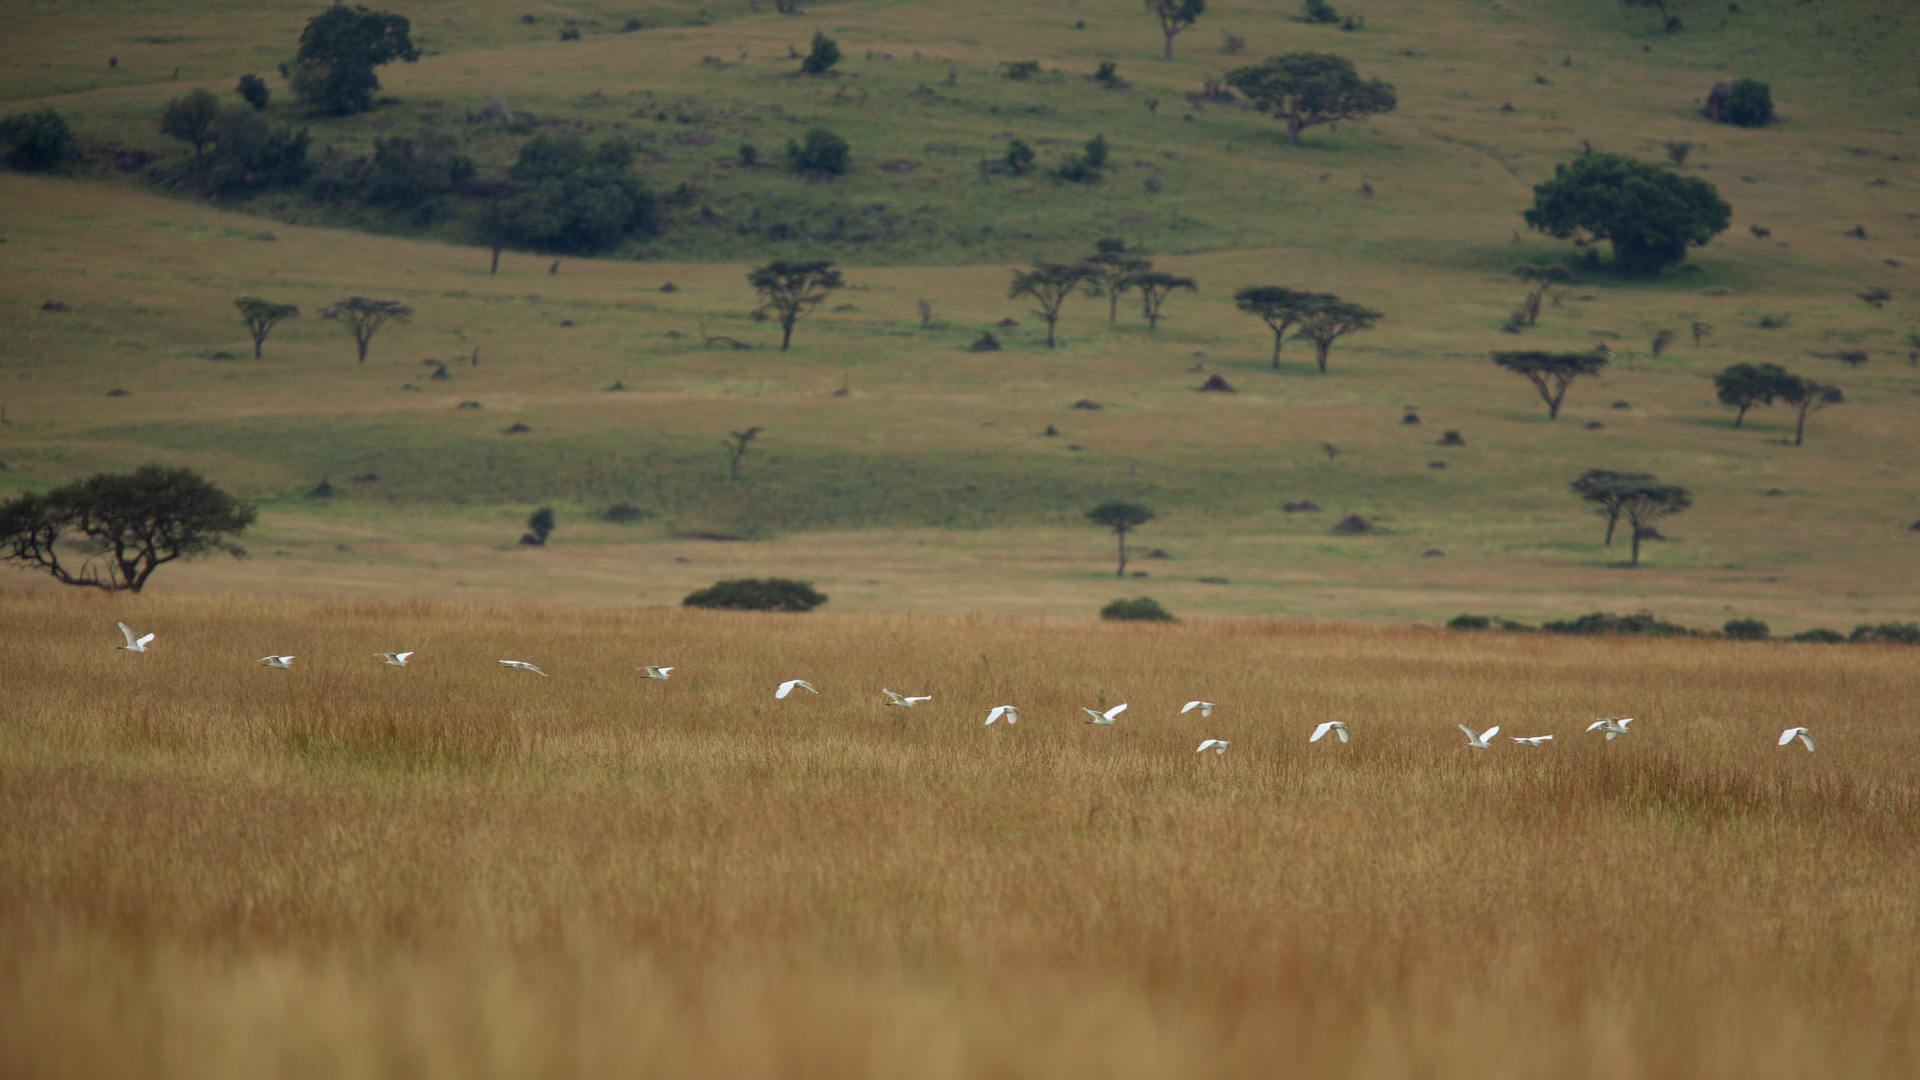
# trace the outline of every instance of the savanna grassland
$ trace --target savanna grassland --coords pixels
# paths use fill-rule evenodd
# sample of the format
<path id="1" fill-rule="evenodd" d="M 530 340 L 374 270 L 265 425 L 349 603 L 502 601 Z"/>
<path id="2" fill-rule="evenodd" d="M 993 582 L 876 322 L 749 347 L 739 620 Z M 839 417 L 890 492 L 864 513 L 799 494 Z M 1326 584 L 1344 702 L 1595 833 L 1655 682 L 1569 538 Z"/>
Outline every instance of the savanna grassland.
<path id="1" fill-rule="evenodd" d="M 0 1072 L 15 1076 L 1095 1076 L 1854 1077 L 1911 1075 L 1920 1061 L 1916 976 L 1920 968 L 1920 810 L 1909 651 L 1894 647 L 1552 639 L 1250 620 L 1138 627 L 992 617 L 766 616 L 528 605 L 150 596 L 137 605 L 154 650 L 142 657 L 111 649 L 120 599 L 9 590 L 0 653 Z M 1454 721 L 1557 739 L 1542 749 L 1461 747 Z M 1635 715 L 1631 734 L 1610 743 L 1581 731 L 1594 715 Z M 1774 746 L 1789 721 L 1813 726 L 1819 752 Z M 1089 727 L 1078 707 L 1125 703 L 1116 726 Z M 1350 724 L 1353 743 L 1305 740 L 1327 718 Z M 880 686 L 934 698 L 910 711 L 883 706 Z M 988 704 L 1020 705 L 1018 726 L 980 724 Z M 774 683 L 799 676 L 821 691 L 775 702 Z M 269 648 L 300 654 L 290 672 L 251 663 Z M 416 649 L 409 668 L 381 667 L 370 652 Z M 551 678 L 498 668 L 500 657 L 542 663 Z M 1190 696 L 1219 703 L 1211 718 L 1176 714 Z M 676 665 L 665 684 L 631 670 L 644 662 Z M 1194 754 L 1199 738 L 1229 739 L 1228 754 Z"/>

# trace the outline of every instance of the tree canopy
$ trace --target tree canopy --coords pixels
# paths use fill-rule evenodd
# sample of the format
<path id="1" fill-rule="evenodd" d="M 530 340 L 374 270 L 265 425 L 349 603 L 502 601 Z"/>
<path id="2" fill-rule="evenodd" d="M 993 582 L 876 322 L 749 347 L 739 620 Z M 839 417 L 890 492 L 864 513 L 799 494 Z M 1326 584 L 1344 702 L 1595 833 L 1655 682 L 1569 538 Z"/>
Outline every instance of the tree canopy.
<path id="1" fill-rule="evenodd" d="M 1734 427 L 1739 429 L 1747 411 L 1755 406 L 1770 405 L 1787 390 L 1792 377 L 1779 365 L 1767 363 L 1758 364 L 1738 363 L 1726 368 L 1713 377 L 1720 403 L 1739 409 Z"/>
<path id="2" fill-rule="evenodd" d="M 1803 377 L 1789 375 L 1782 381 L 1779 391 L 1781 397 L 1795 408 L 1797 417 L 1794 446 L 1802 445 L 1805 425 L 1810 415 L 1830 405 L 1844 402 L 1844 395 L 1839 387 Z"/>
<path id="3" fill-rule="evenodd" d="M 1151 270 L 1151 260 L 1137 254 L 1127 252 L 1122 248 L 1110 249 L 1104 247 L 1082 261 L 1090 270 L 1099 291 L 1093 295 L 1105 294 L 1110 300 L 1110 323 L 1117 321 L 1117 306 L 1120 296 L 1131 287 L 1130 277 Z"/>
<path id="4" fill-rule="evenodd" d="M 319 314 L 322 320 L 339 322 L 346 326 L 355 341 L 359 362 L 364 364 L 371 339 L 380 327 L 389 321 L 409 322 L 414 310 L 397 300 L 350 297 L 322 309 Z"/>
<path id="5" fill-rule="evenodd" d="M 1296 324 L 1307 310 L 1328 297 L 1327 295 L 1275 286 L 1247 286 L 1236 292 L 1234 299 L 1238 309 L 1261 318 L 1274 334 L 1272 365 L 1277 371 L 1285 333 Z"/>
<path id="6" fill-rule="evenodd" d="M 1126 536 L 1128 532 L 1152 520 L 1157 516 L 1154 511 L 1144 506 L 1120 500 L 1108 500 L 1087 511 L 1085 516 L 1092 522 L 1112 530 L 1118 539 L 1119 559 L 1116 577 L 1124 576 L 1127 560 Z"/>
<path id="7" fill-rule="evenodd" d="M 288 318 L 298 317 L 299 309 L 296 305 L 275 303 L 252 295 L 242 295 L 235 298 L 233 302 L 254 341 L 255 359 L 261 358 L 262 344 L 276 323 Z"/>
<path id="8" fill-rule="evenodd" d="M 1606 518 L 1607 524 L 1604 543 L 1610 545 L 1627 494 L 1641 486 L 1656 482 L 1652 474 L 1622 473 L 1601 469 L 1589 469 L 1569 485 L 1577 496 L 1593 505 L 1595 513 Z"/>
<path id="9" fill-rule="evenodd" d="M 381 87 L 374 70 L 395 60 L 416 61 L 421 51 L 410 40 L 410 21 L 403 16 L 337 4 L 309 20 L 299 40 L 299 48 L 290 78 L 293 91 L 312 111 L 324 115 L 342 116 L 371 109 L 373 93 Z"/>
<path id="10" fill-rule="evenodd" d="M 220 106 L 217 96 L 203 88 L 196 88 L 185 95 L 172 99 L 163 111 L 160 127 L 161 133 L 191 145 L 196 161 L 202 159 L 204 147 L 213 140 L 215 123 L 219 116 Z"/>
<path id="11" fill-rule="evenodd" d="M 1144 316 L 1148 321 L 1150 330 L 1157 328 L 1157 323 L 1161 317 L 1161 307 L 1168 295 L 1175 291 L 1197 292 L 1197 285 L 1193 278 L 1156 271 L 1148 271 L 1130 275 L 1124 282 L 1126 287 L 1137 290 L 1141 296 Z"/>
<path id="12" fill-rule="evenodd" d="M 1692 505 L 1690 493 L 1680 486 L 1650 481 L 1622 486 L 1620 494 L 1620 510 L 1629 520 L 1632 531 L 1632 550 L 1629 566 L 1638 567 L 1642 539 L 1658 535 L 1654 524 L 1658 519 L 1678 513 Z"/>
<path id="13" fill-rule="evenodd" d="M 553 241 L 561 227 L 545 201 L 535 193 L 522 191 L 490 200 L 481 214 L 478 224 L 479 240 L 491 250 L 490 274 L 497 273 L 501 251 L 510 248 L 538 248 Z"/>
<path id="14" fill-rule="evenodd" d="M 1098 272 L 1087 263 L 1064 264 L 1039 262 L 1029 270 L 1014 270 L 1008 294 L 1009 299 L 1028 297 L 1038 305 L 1033 311 L 1047 323 L 1047 343 L 1050 348 L 1055 346 L 1055 325 L 1065 299 L 1077 292 L 1097 296 L 1100 287 L 1094 282 Z"/>
<path id="15" fill-rule="evenodd" d="M 1530 227 L 1561 239 L 1610 240 L 1615 271 L 1650 275 L 1684 258 L 1688 246 L 1702 245 L 1729 226 L 1731 209 L 1710 182 L 1617 154 L 1591 153 L 1556 166 L 1554 178 L 1535 187 L 1535 204 L 1522 215 Z"/>
<path id="16" fill-rule="evenodd" d="M 658 201 L 652 190 L 632 172 L 633 149 L 619 138 L 608 138 L 591 149 L 577 135 L 543 132 L 526 142 L 509 174 L 513 180 L 528 184 L 541 205 L 536 208 L 510 200 L 496 211 L 500 215 L 483 220 L 483 229 L 508 239 L 506 246 L 548 247 L 579 254 L 593 254 L 610 250 L 635 233 L 651 233 L 657 226 Z"/>
<path id="17" fill-rule="evenodd" d="M 1164 40 L 1163 58 L 1172 59 L 1173 38 L 1197 21 L 1205 10 L 1205 0 L 1144 0 L 1145 9 L 1158 21 Z"/>
<path id="18" fill-rule="evenodd" d="M 1300 132 L 1307 127 L 1393 111 L 1397 103 L 1394 87 L 1378 79 L 1361 80 L 1350 61 L 1336 55 L 1310 52 L 1287 54 L 1229 72 L 1223 81 L 1246 96 L 1258 110 L 1287 121 L 1286 140 L 1297 144 Z"/>
<path id="19" fill-rule="evenodd" d="M 240 503 L 193 471 L 148 464 L 129 474 L 101 474 L 39 494 L 26 494 L 0 504 L 0 560 L 39 567 L 64 584 L 140 592 L 156 568 L 177 559 L 221 550 L 242 558 L 246 552 L 231 540 L 255 521 L 256 509 Z M 61 561 L 62 550 L 81 552 L 83 561 L 76 568 Z"/>
<path id="20" fill-rule="evenodd" d="M 59 114 L 50 108 L 29 112 L 12 114 L 0 119 L 0 142 L 8 146 L 6 161 L 8 165 L 26 171 L 44 171 L 58 166 L 65 159 L 72 137 L 70 128 Z"/>
<path id="21" fill-rule="evenodd" d="M 1606 356 L 1595 353 L 1558 353 L 1528 350 L 1492 353 L 1493 362 L 1498 366 L 1525 377 L 1534 384 L 1541 397 L 1549 405 L 1550 419 L 1556 419 L 1568 388 L 1573 380 L 1584 375 L 1596 375 L 1609 363 Z"/>
<path id="22" fill-rule="evenodd" d="M 1526 326 L 1535 325 L 1545 295 L 1555 286 L 1568 284 L 1574 281 L 1576 275 L 1566 266 L 1522 264 L 1512 268 L 1510 274 L 1528 284 L 1528 294 L 1521 308 Z"/>
<path id="23" fill-rule="evenodd" d="M 1325 375 L 1330 350 L 1335 340 L 1350 333 L 1373 328 L 1385 314 L 1355 303 L 1344 301 L 1331 294 L 1315 294 L 1313 301 L 1300 308 L 1295 338 L 1311 341 L 1316 348 L 1316 360 L 1319 372 Z"/>
<path id="24" fill-rule="evenodd" d="M 799 318 L 825 300 L 833 290 L 843 287 L 843 277 L 830 260 L 795 261 L 776 260 L 749 271 L 748 282 L 762 299 L 761 312 L 773 311 L 782 328 L 781 351 L 788 350 L 793 326 Z"/>

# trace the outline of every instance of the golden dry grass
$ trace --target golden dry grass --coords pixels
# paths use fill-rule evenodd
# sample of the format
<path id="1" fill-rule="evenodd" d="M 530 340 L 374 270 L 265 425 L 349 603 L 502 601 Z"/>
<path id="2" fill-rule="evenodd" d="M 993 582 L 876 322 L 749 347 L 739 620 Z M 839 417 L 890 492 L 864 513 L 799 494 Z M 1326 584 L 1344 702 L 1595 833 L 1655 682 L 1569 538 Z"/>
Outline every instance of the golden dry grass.
<path id="1" fill-rule="evenodd" d="M 795 616 L 269 598 L 123 598 L 5 591 L 0 649 L 0 1074 L 16 1076 L 967 1076 L 1805 1077 L 1912 1075 L 1919 1062 L 1919 810 L 1909 651 L 1871 647 L 1540 639 L 1263 621 L 1144 628 L 978 618 Z M 1459 747 L 1455 720 L 1559 737 L 1549 749 Z M 116 617 L 160 634 L 149 656 L 114 652 Z M 1638 716 L 1632 736 L 1607 744 L 1579 730 L 1607 713 Z M 1113 729 L 1080 725 L 1078 705 L 1132 703 Z M 1307 745 L 1311 723 L 1347 721 L 1355 743 Z M 1818 754 L 1773 745 L 1791 722 L 1815 729 Z M 880 686 L 936 697 L 910 713 L 880 705 Z M 776 704 L 773 683 L 806 676 L 823 692 Z M 987 704 L 1022 706 L 1018 728 L 980 726 Z M 1221 703 L 1210 721 L 1174 715 L 1190 695 Z M 370 652 L 417 649 L 407 671 L 377 666 Z M 500 657 L 543 663 L 551 679 L 497 669 Z M 293 672 L 253 666 L 268 651 L 300 654 Z M 665 685 L 630 670 L 650 661 L 680 668 Z M 1192 753 L 1201 736 L 1233 740 L 1225 757 Z"/>

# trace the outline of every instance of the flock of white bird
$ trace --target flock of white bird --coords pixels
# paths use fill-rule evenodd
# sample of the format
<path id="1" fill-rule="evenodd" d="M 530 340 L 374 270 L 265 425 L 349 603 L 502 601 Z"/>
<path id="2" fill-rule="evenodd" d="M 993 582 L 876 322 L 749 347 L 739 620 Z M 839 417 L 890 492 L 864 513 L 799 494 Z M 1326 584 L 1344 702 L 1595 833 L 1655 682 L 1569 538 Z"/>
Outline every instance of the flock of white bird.
<path id="1" fill-rule="evenodd" d="M 1603 732 L 1608 741 L 1626 733 L 1634 718 L 1604 717 L 1595 720 L 1586 730 Z M 1465 735 L 1464 745 L 1476 749 L 1488 749 L 1501 728 L 1496 725 L 1478 733 L 1464 724 L 1457 725 Z M 156 634 L 138 635 L 124 623 L 117 624 L 127 643 L 119 649 L 136 653 L 146 653 Z M 1103 710 L 1082 707 L 1091 718 L 1085 724 L 1111 727 L 1129 705 L 1123 703 Z M 1307 741 L 1318 742 L 1331 731 L 1343 744 L 1350 741 L 1349 727 L 1342 721 L 1326 721 L 1316 726 Z M 1792 727 L 1782 732 L 1777 744 L 1784 748 L 1797 739 L 1811 753 L 1816 747 L 1807 727 Z M 882 687 L 887 705 L 908 708 L 933 700 L 931 695 L 904 695 Z M 1003 719 L 1010 725 L 1018 723 L 1020 711 L 1013 705 L 992 706 L 984 723 L 988 727 Z M 819 691 L 806 680 L 794 679 L 779 683 L 773 695 L 779 701 L 787 698 L 798 688 L 817 695 Z M 405 668 L 414 652 L 373 653 L 385 665 Z M 1202 718 L 1210 717 L 1216 706 L 1211 702 L 1193 699 L 1180 708 L 1181 716 L 1197 710 Z M 295 655 L 268 655 L 257 663 L 275 669 L 291 669 Z M 1224 754 L 1231 744 L 1225 739 L 1205 739 L 1194 752 Z M 650 665 L 637 668 L 648 679 L 667 681 L 675 668 Z M 499 660 L 500 666 L 548 677 L 538 666 L 524 661 Z M 1513 741 L 1536 749 L 1555 738 L 1550 734 L 1522 737 L 1508 736 Z"/>

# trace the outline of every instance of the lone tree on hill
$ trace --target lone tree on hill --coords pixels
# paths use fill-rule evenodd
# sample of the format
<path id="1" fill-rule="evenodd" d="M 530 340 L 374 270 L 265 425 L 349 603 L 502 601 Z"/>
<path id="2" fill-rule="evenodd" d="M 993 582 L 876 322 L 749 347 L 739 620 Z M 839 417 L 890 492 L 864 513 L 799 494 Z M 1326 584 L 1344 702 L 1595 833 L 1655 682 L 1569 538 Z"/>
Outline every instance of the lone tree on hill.
<path id="1" fill-rule="evenodd" d="M 1658 536 L 1654 523 L 1660 519 L 1682 511 L 1691 505 L 1690 493 L 1682 487 L 1654 482 L 1624 486 L 1619 509 L 1629 520 L 1632 530 L 1632 549 L 1629 566 L 1639 566 L 1640 547 L 1643 539 Z"/>
<path id="2" fill-rule="evenodd" d="M 531 514 L 527 523 L 528 532 L 523 535 L 519 542 L 523 546 L 544 546 L 556 525 L 555 515 L 551 507 L 540 507 Z"/>
<path id="3" fill-rule="evenodd" d="M 1117 500 L 1108 500 L 1085 513 L 1089 520 L 1113 531 L 1118 539 L 1119 562 L 1116 577 L 1124 576 L 1127 560 L 1126 536 L 1128 532 L 1154 519 L 1157 515 L 1152 510 L 1140 505 Z"/>
<path id="4" fill-rule="evenodd" d="M 1134 274 L 1125 280 L 1126 286 L 1137 290 L 1141 295 L 1144 315 L 1148 321 L 1150 331 L 1157 328 L 1157 323 L 1161 317 L 1161 307 L 1168 295 L 1175 290 L 1198 291 L 1194 279 L 1156 271 Z"/>
<path id="5" fill-rule="evenodd" d="M 1008 299 L 1030 298 L 1039 306 L 1032 310 L 1047 323 L 1047 347 L 1055 346 L 1055 325 L 1065 299 L 1077 292 L 1092 295 L 1098 295 L 1098 286 L 1095 282 L 1096 271 L 1086 263 L 1063 264 L 1040 262 L 1028 271 L 1014 270 L 1008 295 Z"/>
<path id="6" fill-rule="evenodd" d="M 373 93 L 381 87 L 374 69 L 395 60 L 416 61 L 421 53 L 410 40 L 410 21 L 402 16 L 337 3 L 323 13 L 310 19 L 302 34 L 289 80 L 296 95 L 319 115 L 341 116 L 371 109 Z"/>
<path id="7" fill-rule="evenodd" d="M 274 303 L 254 296 L 243 295 L 235 298 L 233 302 L 253 339 L 256 359 L 261 357 L 262 345 L 275 324 L 287 318 L 298 317 L 299 309 L 296 305 Z"/>
<path id="8" fill-rule="evenodd" d="M 1621 473 L 1600 469 L 1589 469 L 1569 485 L 1571 490 L 1582 499 L 1594 505 L 1594 512 L 1608 521 L 1603 545 L 1609 547 L 1628 492 L 1656 481 L 1652 474 Z"/>
<path id="9" fill-rule="evenodd" d="M 1291 53 L 1229 72 L 1224 81 L 1247 97 L 1259 111 L 1287 121 L 1286 139 L 1297 144 L 1300 132 L 1307 127 L 1393 111 L 1397 104 L 1394 87 L 1378 79 L 1362 81 L 1350 61 L 1336 55 L 1316 53 Z"/>
<path id="10" fill-rule="evenodd" d="M 749 444 L 764 430 L 757 425 L 741 431 L 731 431 L 726 441 L 729 457 L 729 481 L 738 481 L 740 464 Z"/>
<path id="11" fill-rule="evenodd" d="M 48 108 L 31 112 L 10 114 L 0 119 L 0 142 L 9 148 L 4 158 L 6 165 L 26 171 L 42 171 L 54 168 L 65 160 L 72 138 L 71 129 L 56 111 Z"/>
<path id="12" fill-rule="evenodd" d="M 1171 59 L 1174 37 L 1195 23 L 1205 10 L 1205 0 L 1144 0 L 1145 9 L 1158 20 L 1164 39 L 1163 59 Z"/>
<path id="13" fill-rule="evenodd" d="M 1117 307 L 1120 296 L 1131 287 L 1130 277 L 1151 270 L 1151 260 L 1137 254 L 1126 252 L 1121 241 L 1102 240 L 1098 252 L 1082 261 L 1091 270 L 1091 279 L 1099 289 L 1094 295 L 1104 294 L 1110 299 L 1110 323 L 1117 321 Z"/>
<path id="14" fill-rule="evenodd" d="M 1535 187 L 1535 204 L 1522 215 L 1530 227 L 1561 239 L 1610 240 L 1615 271 L 1647 276 L 1683 259 L 1689 245 L 1703 245 L 1729 226 L 1731 209 L 1711 183 L 1616 154 L 1591 152 L 1556 166 L 1554 178 Z"/>
<path id="15" fill-rule="evenodd" d="M 116 591 L 140 592 L 155 569 L 168 562 L 218 550 L 243 558 L 246 552 L 231 540 L 255 521 L 256 510 L 235 500 L 193 471 L 148 464 L 129 474 L 102 474 L 59 487 L 43 495 L 29 493 L 0 504 L 0 560 L 41 567 L 62 583 Z M 61 563 L 61 550 L 84 552 L 86 558 L 77 569 Z M 93 566 L 93 556 L 102 556 L 104 571 Z"/>
<path id="16" fill-rule="evenodd" d="M 1728 367 L 1714 377 L 1718 398 L 1721 403 L 1738 409 L 1734 428 L 1741 427 L 1746 412 L 1757 405 L 1769 406 L 1788 389 L 1788 382 L 1793 379 L 1781 366 L 1769 363 L 1755 364 L 1739 363 Z"/>
<path id="17" fill-rule="evenodd" d="M 1498 366 L 1525 377 L 1534 384 L 1541 397 L 1549 405 L 1550 419 L 1556 419 L 1567 390 L 1574 379 L 1584 375 L 1597 375 L 1608 363 L 1607 356 L 1591 353 L 1553 353 L 1541 351 L 1493 352 L 1493 362 Z"/>
<path id="18" fill-rule="evenodd" d="M 813 75 L 823 74 L 837 63 L 841 55 L 835 40 L 827 37 L 821 31 L 816 31 L 813 37 L 809 54 L 802 62 L 801 73 Z"/>
<path id="19" fill-rule="evenodd" d="M 321 310 L 319 315 L 323 320 L 340 322 L 347 327 L 356 344 L 359 362 L 364 364 L 370 341 L 379 328 L 389 321 L 409 322 L 414 312 L 410 307 L 395 300 L 349 297 Z"/>
<path id="20" fill-rule="evenodd" d="M 1261 318 L 1275 335 L 1271 366 L 1277 370 L 1285 336 L 1288 330 L 1298 323 L 1303 313 L 1326 295 L 1274 286 L 1248 286 L 1239 290 L 1234 297 L 1237 308 Z"/>
<path id="21" fill-rule="evenodd" d="M 490 200 L 481 215 L 478 228 L 480 240 L 491 250 L 490 274 L 496 274 L 502 251 L 509 248 L 537 247 L 553 241 L 559 233 L 560 223 L 544 200 L 530 192 Z"/>
<path id="22" fill-rule="evenodd" d="M 183 96 L 172 99 L 164 109 L 160 125 L 161 133 L 191 145 L 197 162 L 203 158 L 204 147 L 214 140 L 214 128 L 220 113 L 220 105 L 216 95 L 203 88 L 197 88 Z"/>
<path id="23" fill-rule="evenodd" d="M 781 351 L 787 351 L 794 325 L 798 319 L 828 298 L 832 291 L 844 286 L 841 273 L 830 260 L 793 261 L 775 260 L 748 272 L 748 282 L 764 301 L 756 311 L 774 313 L 782 329 Z"/>
<path id="24" fill-rule="evenodd" d="M 1523 264 L 1515 267 L 1510 271 L 1511 275 L 1527 283 L 1528 291 L 1521 308 L 1525 315 L 1525 325 L 1534 326 L 1545 296 L 1556 286 L 1568 284 L 1574 280 L 1574 275 L 1568 267 L 1552 265 L 1544 266 Z"/>
<path id="25" fill-rule="evenodd" d="M 1844 399 L 1841 388 L 1802 377 L 1788 375 L 1778 391 L 1781 398 L 1796 408 L 1797 418 L 1794 445 L 1799 447 L 1802 443 L 1805 425 L 1810 415 L 1830 405 L 1842 403 Z"/>
<path id="26" fill-rule="evenodd" d="M 1301 310 L 1295 338 L 1311 341 L 1316 348 L 1316 360 L 1319 372 L 1325 375 L 1330 348 L 1337 339 L 1350 333 L 1373 328 L 1385 314 L 1344 300 L 1330 294 L 1317 294 L 1314 301 Z"/>

